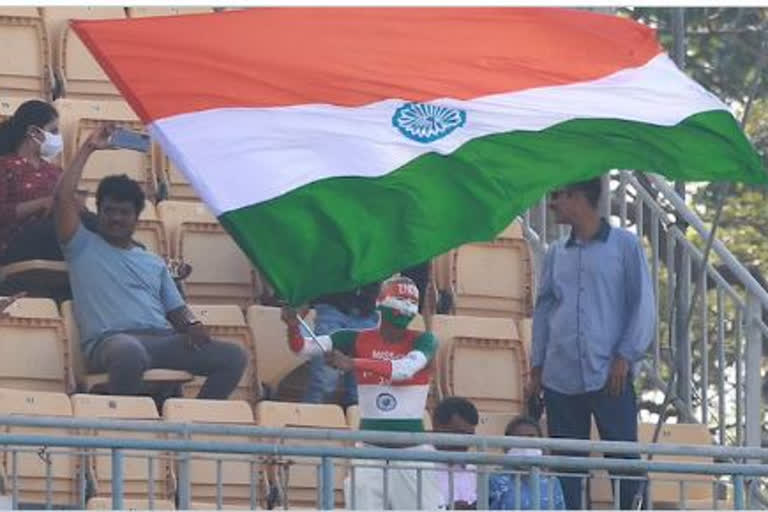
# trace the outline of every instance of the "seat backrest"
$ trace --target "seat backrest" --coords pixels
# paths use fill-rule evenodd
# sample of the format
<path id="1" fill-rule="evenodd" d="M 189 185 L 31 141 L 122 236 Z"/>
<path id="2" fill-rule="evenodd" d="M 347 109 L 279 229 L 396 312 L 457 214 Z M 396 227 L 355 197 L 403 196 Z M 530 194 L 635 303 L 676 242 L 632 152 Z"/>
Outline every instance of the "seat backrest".
<path id="1" fill-rule="evenodd" d="M 259 459 L 248 455 L 192 454 L 189 464 L 191 495 L 193 501 L 212 502 L 216 496 L 216 462 L 211 457 L 227 458 L 222 463 L 222 490 L 227 502 L 237 505 L 250 503 L 251 470 L 259 471 L 254 462 Z M 238 424 L 252 425 L 254 421 L 252 409 L 247 402 L 235 400 L 168 399 L 163 406 L 163 420 L 172 422 L 199 423 Z M 223 442 L 254 442 L 252 438 L 239 436 L 191 435 L 191 439 L 198 441 Z"/>
<path id="2" fill-rule="evenodd" d="M 78 462 L 72 449 L 27 446 L 17 454 L 17 473 L 16 484 L 20 502 L 44 504 L 46 500 L 46 478 L 48 461 L 50 461 L 52 499 L 54 505 L 70 505 L 76 502 L 77 487 L 76 480 Z M 68 396 L 63 393 L 0 388 L 0 414 L 7 415 L 72 417 L 72 407 Z M 25 435 L 70 436 L 74 433 L 66 429 L 10 426 L 0 427 L 4 433 Z M 12 446 L 6 446 L 3 451 L 4 465 L 8 475 L 12 470 Z M 12 485 L 13 480 L 9 478 L 6 483 Z M 7 487 L 6 492 L 10 494 L 11 489 Z"/>
<path id="3" fill-rule="evenodd" d="M 192 273 L 184 282 L 184 289 L 190 302 L 205 304 L 237 304 L 244 308 L 253 303 L 254 293 L 254 278 L 251 264 L 232 239 L 202 203 L 171 201 L 162 201 L 158 206 L 158 212 L 170 237 L 173 256 L 191 265 L 193 269 Z"/>
<path id="4" fill-rule="evenodd" d="M 0 7 L 0 31 L 3 43 L 0 47 L 0 80 L 4 94 L 12 94 L 51 99 L 51 62 L 49 44 L 45 24 L 37 8 L 33 7 Z"/>
<path id="5" fill-rule="evenodd" d="M 439 258 L 436 267 L 437 284 L 439 289 L 449 289 L 453 291 L 454 307 L 456 315 L 475 316 L 493 316 L 519 319 L 531 316 L 533 304 L 533 271 L 532 254 L 522 234 L 522 229 L 518 221 L 514 221 L 494 241 L 465 244 L 452 251 L 446 256 Z"/>
<path id="6" fill-rule="evenodd" d="M 293 353 L 287 345 L 286 336 L 286 327 L 280 318 L 280 308 L 257 305 L 248 307 L 246 316 L 248 325 L 251 330 L 255 346 L 257 371 L 260 381 L 276 392 L 281 380 L 305 361 Z M 313 321 L 313 312 L 306 319 L 311 326 Z"/>
<path id="7" fill-rule="evenodd" d="M 6 315 L 0 318 L 0 338 L 4 341 L 0 346 L 0 386 L 37 391 L 66 392 L 73 388 L 69 376 L 69 361 L 67 357 L 66 340 L 64 325 L 54 302 L 50 299 L 32 298 L 24 298 L 18 300 L 5 311 Z"/>
<path id="8" fill-rule="evenodd" d="M 192 312 L 206 327 L 212 338 L 222 341 L 233 343 L 243 348 L 248 359 L 248 365 L 235 391 L 230 395 L 230 399 L 242 400 L 254 405 L 260 396 L 260 385 L 256 369 L 256 353 L 251 331 L 248 327 L 241 309 L 234 305 L 215 305 L 207 306 L 194 304 L 188 306 Z M 183 385 L 183 391 L 184 397 L 191 398 L 196 397 L 204 381 L 204 378 L 197 378 L 191 382 Z"/>
<path id="9" fill-rule="evenodd" d="M 86 380 L 87 372 L 86 365 L 82 351 L 79 330 L 74 313 L 72 301 L 66 301 L 61 304 L 61 313 L 66 334 L 68 354 L 70 363 L 71 380 L 75 383 L 75 389 L 80 390 L 87 390 Z"/>
<path id="10" fill-rule="evenodd" d="M 129 420 L 160 420 L 155 402 L 150 397 L 76 394 L 71 397 L 74 416 L 82 418 L 103 418 Z M 149 474 L 148 457 L 153 456 L 153 490 L 156 499 L 167 498 L 170 494 L 167 477 L 170 469 L 167 454 L 148 451 L 132 451 L 126 451 L 123 466 L 123 487 L 124 495 L 130 498 L 146 497 L 149 491 Z M 89 465 L 94 483 L 96 496 L 112 495 L 112 460 L 108 453 L 89 457 Z M 102 430 L 88 430 L 80 434 L 96 436 L 116 436 L 140 439 L 163 439 L 164 435 L 157 433 L 149 433 Z"/>
<path id="11" fill-rule="evenodd" d="M 527 356 L 514 323 L 508 319 L 435 315 L 433 322 L 433 328 L 440 343 L 437 361 L 440 385 L 443 396 L 462 396 L 472 401 L 481 412 L 518 412 L 522 409 L 524 380 L 527 375 Z M 483 378 L 478 378 L 478 372 L 482 372 Z"/>
<path id="12" fill-rule="evenodd" d="M 121 7 L 87 6 L 77 7 L 42 7 L 43 17 L 48 25 L 51 36 L 54 68 L 63 84 L 65 96 L 72 98 L 76 97 L 97 99 L 118 98 L 120 94 L 73 30 L 69 26 L 69 19 L 116 19 L 125 18 L 125 10 Z"/>
<path id="13" fill-rule="evenodd" d="M 200 14 L 213 12 L 213 9 L 209 7 L 189 7 L 167 6 L 135 6 L 127 8 L 128 16 L 134 18 L 156 16 L 168 16 L 192 14 Z"/>
<path id="14" fill-rule="evenodd" d="M 501 436 L 505 435 L 505 430 L 510 421 L 516 417 L 516 414 L 502 413 L 493 413 L 481 412 L 479 415 L 479 421 L 476 430 L 476 435 L 497 436 Z"/>

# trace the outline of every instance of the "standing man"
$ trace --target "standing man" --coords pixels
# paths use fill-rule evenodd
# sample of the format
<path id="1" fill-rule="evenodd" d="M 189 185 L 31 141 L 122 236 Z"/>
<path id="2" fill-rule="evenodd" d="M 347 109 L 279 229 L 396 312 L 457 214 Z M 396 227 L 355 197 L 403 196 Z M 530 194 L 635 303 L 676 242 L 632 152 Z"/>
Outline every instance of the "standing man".
<path id="1" fill-rule="evenodd" d="M 329 335 L 338 330 L 359 330 L 376 328 L 379 320 L 376 310 L 376 301 L 381 286 L 381 282 L 375 282 L 350 291 L 323 296 L 314 302 L 315 313 L 314 331 L 316 335 Z M 309 380 L 304 399 L 306 403 L 325 403 L 336 392 L 340 377 L 343 385 L 342 406 L 347 407 L 358 403 L 357 384 L 354 372 L 342 372 L 326 364 L 324 357 L 320 355 L 309 359 Z"/>
<path id="2" fill-rule="evenodd" d="M 651 341 L 656 320 L 653 290 L 642 246 L 635 235 L 623 229 L 613 227 L 597 212 L 602 183 L 596 179 L 574 184 L 551 194 L 550 206 L 557 222 L 571 226 L 570 238 L 554 243 L 546 255 L 533 320 L 531 376 L 526 391 L 529 397 L 543 392 L 550 437 L 589 439 L 592 415 L 595 419 L 601 440 L 637 442 L 637 410 L 633 379 L 633 365 L 643 357 Z M 581 477 L 562 478 L 566 504 L 569 509 L 581 509 Z M 628 510 L 639 487 L 639 479 L 620 482 L 620 508 Z"/>
<path id="3" fill-rule="evenodd" d="M 303 357 L 324 355 L 328 364 L 343 371 L 354 371 L 357 375 L 361 430 L 420 432 L 424 430 L 423 419 L 433 368 L 432 362 L 437 348 L 437 339 L 430 333 L 408 329 L 408 325 L 417 314 L 419 293 L 412 279 L 396 276 L 383 284 L 377 303 L 381 316 L 380 327 L 363 331 L 339 330 L 328 336 L 317 336 L 316 340 L 304 338 L 294 311 L 285 308 L 282 317 L 287 326 L 288 344 L 292 351 Z M 442 497 L 433 471 L 423 471 L 419 493 L 419 477 L 415 468 L 434 469 L 434 464 L 423 463 L 397 462 L 388 472 L 389 479 L 388 492 L 384 494 L 382 465 L 390 463 L 379 461 L 358 461 L 353 464 L 354 479 L 346 478 L 345 487 L 348 508 L 369 510 L 396 509 L 437 509 L 442 503 Z M 404 449 L 435 449 L 430 446 L 395 446 Z M 358 467 L 363 464 L 376 467 Z M 420 508 L 418 500 L 419 495 L 422 502 Z"/>

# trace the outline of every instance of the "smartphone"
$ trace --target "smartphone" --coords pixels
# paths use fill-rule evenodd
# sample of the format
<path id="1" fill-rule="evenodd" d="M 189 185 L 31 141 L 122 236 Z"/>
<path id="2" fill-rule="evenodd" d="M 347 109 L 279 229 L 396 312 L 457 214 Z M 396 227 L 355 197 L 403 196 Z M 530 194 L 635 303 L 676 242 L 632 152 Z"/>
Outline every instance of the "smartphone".
<path id="1" fill-rule="evenodd" d="M 121 128 L 117 128 L 112 134 L 110 138 L 110 145 L 115 148 L 128 149 L 145 153 L 150 151 L 150 139 L 149 135 L 139 132 Z"/>

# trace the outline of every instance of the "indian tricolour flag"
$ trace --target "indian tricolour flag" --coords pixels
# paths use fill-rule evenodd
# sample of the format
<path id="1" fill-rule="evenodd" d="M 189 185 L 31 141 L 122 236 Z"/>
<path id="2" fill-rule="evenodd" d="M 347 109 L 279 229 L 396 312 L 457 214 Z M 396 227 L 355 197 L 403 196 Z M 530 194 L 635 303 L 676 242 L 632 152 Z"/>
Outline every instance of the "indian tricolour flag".
<path id="1" fill-rule="evenodd" d="M 754 183 L 768 181 L 756 154 L 725 105 L 677 69 L 658 44 L 654 31 L 630 20 L 583 11 L 546 8 L 259 8 L 248 10 L 176 17 L 74 22 L 74 28 L 154 136 L 252 261 L 264 272 L 281 295 L 294 303 L 382 278 L 468 241 L 489 240 L 549 190 L 617 168 L 650 171 L 683 180 L 737 180 Z"/>

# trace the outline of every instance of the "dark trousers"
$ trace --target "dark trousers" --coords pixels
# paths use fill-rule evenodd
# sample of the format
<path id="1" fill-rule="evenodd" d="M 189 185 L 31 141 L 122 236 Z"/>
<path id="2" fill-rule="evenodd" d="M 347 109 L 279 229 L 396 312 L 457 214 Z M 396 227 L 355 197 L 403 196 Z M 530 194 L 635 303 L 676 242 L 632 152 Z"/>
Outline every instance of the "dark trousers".
<path id="1" fill-rule="evenodd" d="M 64 259 L 56 233 L 53 215 L 29 223 L 9 241 L 7 248 L 0 256 L 0 264 L 5 265 L 17 262 L 39 259 L 44 260 L 60 261 Z M 81 220 L 86 228 L 95 232 L 97 228 L 97 215 L 88 211 L 82 211 Z"/>
<path id="2" fill-rule="evenodd" d="M 612 396 L 605 390 L 573 395 L 568 395 L 544 388 L 544 397 L 549 437 L 557 438 L 590 439 L 591 417 L 594 416 L 601 440 L 637 442 L 637 408 L 635 391 L 630 378 L 623 392 L 618 396 Z M 561 477 L 566 507 L 570 509 L 582 509 L 581 477 Z M 634 498 L 640 488 L 640 479 L 622 479 L 620 485 L 620 507 L 625 510 L 630 509 Z M 557 455 L 574 456 L 585 456 L 585 452 L 558 452 Z M 616 455 L 606 454 L 606 457 L 639 458 L 635 455 Z"/>
<path id="3" fill-rule="evenodd" d="M 109 393 L 117 395 L 137 395 L 140 391 L 144 371 L 154 368 L 162 368 L 186 371 L 207 378 L 197 397 L 204 399 L 227 399 L 237 386 L 248 362 L 244 350 L 235 344 L 222 341 L 213 340 L 196 350 L 189 347 L 186 343 L 186 335 L 162 332 L 155 333 L 143 332 L 132 333 L 126 332 L 112 335 L 103 340 L 94 350 L 88 362 L 89 370 L 96 373 L 105 372 L 109 374 Z"/>

